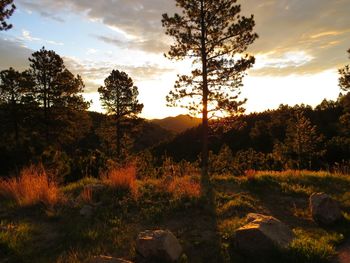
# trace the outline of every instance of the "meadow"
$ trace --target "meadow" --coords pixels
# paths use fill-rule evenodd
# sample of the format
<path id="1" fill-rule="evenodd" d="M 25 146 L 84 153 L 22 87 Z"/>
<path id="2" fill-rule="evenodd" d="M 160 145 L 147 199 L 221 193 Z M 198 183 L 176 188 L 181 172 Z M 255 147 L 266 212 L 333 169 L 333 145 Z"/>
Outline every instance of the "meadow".
<path id="1" fill-rule="evenodd" d="M 244 224 L 246 215 L 251 212 L 255 212 L 274 216 L 292 228 L 296 238 L 286 251 L 277 251 L 264 259 L 259 257 L 258 262 L 301 262 L 310 263 L 331 262 L 335 259 L 338 247 L 350 237 L 350 179 L 348 175 L 323 172 L 299 171 L 292 170 L 281 172 L 268 171 L 258 172 L 251 170 L 240 176 L 228 174 L 211 175 L 209 187 L 201 184 L 199 172 L 194 171 L 186 176 L 170 175 L 159 178 L 137 178 L 137 168 L 131 165 L 125 168 L 113 169 L 103 174 L 98 178 L 85 178 L 77 182 L 61 186 L 54 183 L 42 167 L 34 166 L 23 169 L 18 179 L 3 179 L 0 183 L 1 202 L 0 211 L 0 262 L 87 262 L 96 255 L 108 255 L 141 262 L 135 250 L 135 240 L 139 232 L 148 229 L 170 229 L 179 240 L 185 250 L 179 262 L 256 262 L 238 253 L 234 246 L 235 230 Z M 309 196 L 315 192 L 325 192 L 341 203 L 345 219 L 337 225 L 325 228 L 319 226 L 312 220 L 308 205 Z M 83 207 L 88 208 L 88 213 L 81 213 Z"/>

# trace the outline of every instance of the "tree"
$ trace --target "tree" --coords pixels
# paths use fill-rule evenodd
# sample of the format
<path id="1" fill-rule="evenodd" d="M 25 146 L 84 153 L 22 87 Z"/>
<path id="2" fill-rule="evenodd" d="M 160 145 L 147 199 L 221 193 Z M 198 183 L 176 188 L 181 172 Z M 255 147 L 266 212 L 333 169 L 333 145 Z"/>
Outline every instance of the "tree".
<path id="1" fill-rule="evenodd" d="M 79 75 L 75 77 L 65 66 L 62 58 L 52 50 L 47 50 L 43 47 L 40 51 L 34 52 L 29 60 L 31 62 L 30 67 L 30 73 L 34 82 L 33 93 L 40 106 L 43 111 L 43 118 L 45 139 L 47 144 L 51 143 L 52 136 L 58 140 L 69 141 L 75 137 L 79 131 L 83 131 L 82 127 L 79 128 L 82 122 L 87 120 L 83 115 L 85 110 L 89 107 L 89 103 L 84 101 L 82 95 L 84 88 L 84 83 Z M 57 135 L 61 135 L 61 140 Z M 55 125 L 55 129 L 51 128 Z"/>
<path id="2" fill-rule="evenodd" d="M 125 73 L 117 70 L 113 70 L 109 76 L 105 80 L 105 86 L 101 86 L 98 90 L 103 107 L 107 110 L 108 115 L 113 115 L 115 120 L 116 134 L 116 148 L 118 161 L 121 157 L 121 141 L 124 134 L 124 129 L 130 119 L 137 117 L 138 114 L 142 112 L 143 104 L 140 104 L 137 98 L 139 93 L 138 94 L 138 89 L 134 84 L 132 79 Z"/>
<path id="3" fill-rule="evenodd" d="M 13 0 L 0 0 L 0 31 L 8 30 L 12 28 L 12 25 L 7 23 L 6 20 L 7 19 L 12 15 L 16 8 L 17 7 L 13 4 Z"/>
<path id="4" fill-rule="evenodd" d="M 340 77 L 339 82 L 339 86 L 340 86 L 342 90 L 346 91 L 350 91 L 350 66 L 348 65 L 345 66 L 345 67 L 339 70 Z M 350 48 L 348 51 L 348 52 L 350 56 Z"/>
<path id="5" fill-rule="evenodd" d="M 291 121 L 287 128 L 286 140 L 284 145 L 286 150 L 285 150 L 290 159 L 296 159 L 297 168 L 300 169 L 311 168 L 312 163 L 311 163 L 314 157 L 321 157 L 325 152 L 319 148 L 320 145 L 323 140 L 323 136 L 318 134 L 317 127 L 312 124 L 309 119 L 305 117 L 301 112 L 296 112 L 295 119 Z"/>
<path id="6" fill-rule="evenodd" d="M 20 104 L 23 104 L 26 100 L 27 93 L 29 86 L 30 81 L 29 76 L 27 72 L 20 73 L 12 68 L 7 69 L 0 72 L 0 102 L 5 110 L 8 111 L 8 116 L 12 124 L 12 128 L 15 136 L 15 141 L 16 147 L 18 147 L 19 141 L 19 125 L 20 121 L 19 118 Z"/>
<path id="7" fill-rule="evenodd" d="M 248 47 L 258 36 L 253 31 L 255 24 L 253 16 L 248 18 L 240 15 L 241 7 L 233 0 L 176 0 L 176 5 L 182 9 L 182 14 L 175 14 L 171 17 L 163 13 L 162 25 L 166 28 L 166 34 L 174 38 L 175 42 L 166 56 L 171 59 L 180 60 L 187 58 L 191 59 L 193 63 L 193 69 L 190 75 L 179 76 L 173 89 L 167 97 L 168 105 L 187 108 L 192 114 L 202 112 L 202 175 L 204 180 L 208 175 L 208 114 L 212 113 L 221 112 L 223 116 L 233 115 L 243 111 L 242 105 L 246 100 L 239 100 L 239 89 L 242 85 L 245 70 L 251 68 L 255 61 L 254 57 L 244 54 Z"/>

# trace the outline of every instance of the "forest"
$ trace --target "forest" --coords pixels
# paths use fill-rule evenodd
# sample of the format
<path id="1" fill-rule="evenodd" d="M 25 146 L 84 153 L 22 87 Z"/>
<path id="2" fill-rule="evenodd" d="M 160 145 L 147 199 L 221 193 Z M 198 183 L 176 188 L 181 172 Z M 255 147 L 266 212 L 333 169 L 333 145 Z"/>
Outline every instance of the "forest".
<path id="1" fill-rule="evenodd" d="M 240 97 L 247 76 L 258 62 L 259 52 L 251 52 L 249 48 L 259 39 L 254 15 L 242 15 L 241 0 L 171 0 L 178 13 L 158 14 L 155 0 L 149 1 L 156 5 L 146 11 L 139 0 L 129 2 L 133 10 L 148 17 L 155 12 L 163 34 L 168 37 L 165 58 L 173 63 L 189 60 L 192 66 L 188 73 L 172 72 L 178 76 L 163 102 L 169 107 L 186 109 L 187 114 L 160 119 L 141 118 L 142 113 L 148 102 L 140 97 L 139 76 L 119 67 L 109 68 L 102 84 L 96 89 L 102 109 L 98 112 L 91 109 L 92 102 L 85 98 L 91 80 L 78 75 L 65 55 L 44 45 L 20 63 L 28 66 L 24 70 L 11 67 L 0 69 L 0 262 L 113 263 L 220 262 L 231 263 L 277 262 L 294 263 L 350 263 L 350 64 L 337 67 L 338 99 L 325 98 L 317 105 L 298 104 L 292 105 L 281 103 L 278 108 L 246 113 L 247 99 Z M 35 4 L 17 0 L 0 0 L 0 34 L 17 30 L 10 20 L 18 14 L 22 19 L 33 14 L 23 7 L 38 8 Z M 66 45 L 33 37 L 24 29 L 21 38 L 33 42 L 55 43 L 58 50 Z M 342 35 L 332 31 L 312 35 L 311 39 Z M 88 23 L 108 23 L 93 14 Z M 89 17 L 92 6 L 85 10 L 79 7 Z M 55 17 L 51 17 L 58 23 L 66 23 Z M 117 6 L 124 1 L 110 1 Z M 72 2 L 66 12 L 77 4 Z M 44 17 L 53 16 L 38 12 Z M 127 28 L 131 31 L 136 23 Z M 303 63 L 293 66 L 295 70 Z"/>

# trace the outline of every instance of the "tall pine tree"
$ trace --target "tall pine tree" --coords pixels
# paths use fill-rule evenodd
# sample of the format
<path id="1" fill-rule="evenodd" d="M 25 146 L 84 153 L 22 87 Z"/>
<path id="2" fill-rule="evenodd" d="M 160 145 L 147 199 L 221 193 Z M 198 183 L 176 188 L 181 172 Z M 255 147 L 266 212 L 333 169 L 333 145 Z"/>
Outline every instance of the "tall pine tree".
<path id="1" fill-rule="evenodd" d="M 30 64 L 30 73 L 34 82 L 33 89 L 33 94 L 43 113 L 42 120 L 44 127 L 44 134 L 46 145 L 64 143 L 69 143 L 78 137 L 78 133 L 84 130 L 77 127 L 83 127 L 88 122 L 85 111 L 89 107 L 89 103 L 84 101 L 82 95 L 84 88 L 84 84 L 80 76 L 75 76 L 65 67 L 63 59 L 56 53 L 51 50 L 46 50 L 44 47 L 40 50 L 33 53 L 31 58 L 29 58 Z"/>
<path id="2" fill-rule="evenodd" d="M 117 70 L 113 70 L 109 76 L 105 80 L 105 86 L 101 86 L 98 90 L 103 107 L 106 109 L 108 114 L 114 116 L 115 121 L 116 133 L 116 145 L 117 157 L 119 161 L 121 157 L 122 140 L 124 133 L 125 127 L 130 120 L 135 117 L 142 112 L 143 106 L 137 99 L 138 95 L 138 88 L 134 84 L 132 79 L 125 73 Z"/>
<path id="3" fill-rule="evenodd" d="M 166 29 L 166 34 L 172 37 L 175 41 L 167 55 L 169 59 L 182 60 L 188 58 L 193 61 L 193 69 L 190 75 L 179 76 L 173 89 L 167 97 L 168 105 L 173 106 L 183 106 L 193 113 L 201 112 L 203 129 L 202 140 L 202 176 L 205 181 L 208 176 L 208 117 L 214 113 L 221 112 L 225 117 L 243 111 L 242 105 L 245 101 L 238 98 L 244 72 L 254 64 L 255 58 L 245 53 L 249 45 L 253 43 L 258 36 L 253 31 L 255 24 L 253 16 L 249 17 L 240 16 L 241 7 L 236 0 L 175 0 L 178 7 L 182 9 L 182 14 L 175 14 L 171 16 L 163 14 L 162 24 Z"/>

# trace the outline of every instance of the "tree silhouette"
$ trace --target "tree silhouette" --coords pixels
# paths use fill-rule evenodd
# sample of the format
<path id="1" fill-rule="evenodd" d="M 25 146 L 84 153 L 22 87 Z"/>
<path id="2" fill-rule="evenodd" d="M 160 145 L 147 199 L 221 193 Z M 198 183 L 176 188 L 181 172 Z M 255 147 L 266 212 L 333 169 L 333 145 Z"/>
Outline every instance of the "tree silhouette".
<path id="1" fill-rule="evenodd" d="M 0 31 L 12 29 L 12 25 L 7 23 L 6 21 L 13 13 L 16 8 L 17 7 L 13 4 L 13 0 L 0 0 Z"/>
<path id="2" fill-rule="evenodd" d="M 325 153 L 319 150 L 319 144 L 323 141 L 323 136 L 319 135 L 317 131 L 317 127 L 311 123 L 312 122 L 301 113 L 297 112 L 293 121 L 288 125 L 285 143 L 286 151 L 291 159 L 297 159 L 297 169 L 303 169 L 307 168 L 311 169 L 311 163 L 314 157 L 320 157 Z"/>
<path id="3" fill-rule="evenodd" d="M 205 179 L 208 175 L 208 114 L 219 112 L 226 116 L 243 111 L 242 105 L 246 100 L 238 100 L 239 92 L 245 71 L 251 67 L 255 61 L 254 57 L 244 54 L 249 45 L 258 37 L 253 31 L 255 24 L 253 16 L 248 18 L 240 15 L 241 7 L 233 0 L 176 0 L 176 5 L 182 9 L 182 14 L 175 14 L 171 17 L 167 14 L 163 14 L 162 24 L 166 29 L 166 34 L 173 37 L 175 42 L 166 56 L 171 59 L 180 60 L 187 58 L 191 59 L 193 63 L 193 69 L 190 75 L 179 76 L 173 89 L 167 97 L 168 105 L 187 108 L 192 114 L 201 112 L 203 129 L 202 140 L 202 174 Z"/>
<path id="4" fill-rule="evenodd" d="M 121 157 L 121 142 L 124 131 L 123 129 L 129 120 L 136 117 L 140 112 L 141 114 L 143 108 L 143 104 L 140 104 L 137 98 L 139 93 L 138 94 L 138 89 L 134 84 L 132 79 L 125 73 L 117 70 L 113 70 L 109 76 L 105 80 L 105 86 L 101 86 L 98 90 L 103 107 L 106 109 L 108 114 L 114 116 L 116 128 L 116 148 L 118 161 Z"/>
<path id="5" fill-rule="evenodd" d="M 31 62 L 30 67 L 30 73 L 32 76 L 34 82 L 33 91 L 35 97 L 43 111 L 44 135 L 45 133 L 46 144 L 50 143 L 52 129 L 50 127 L 54 125 L 60 128 L 67 128 L 65 131 L 68 132 L 68 126 L 76 125 L 79 119 L 84 120 L 80 113 L 88 108 L 89 103 L 85 102 L 83 98 L 80 94 L 83 92 L 84 84 L 80 76 L 75 77 L 68 69 L 66 69 L 62 58 L 52 50 L 47 50 L 43 47 L 40 51 L 34 52 L 29 60 Z M 58 130 L 54 131 L 57 135 Z M 75 133 L 77 130 L 71 132 Z"/>
<path id="6" fill-rule="evenodd" d="M 350 91 L 350 66 L 348 65 L 345 66 L 345 67 L 339 70 L 339 74 L 341 75 L 339 81 L 339 86 L 340 86 L 342 90 L 346 91 Z M 348 52 L 350 56 L 350 48 L 348 51 Z"/>
<path id="7" fill-rule="evenodd" d="M 21 73 L 17 71 L 12 68 L 7 69 L 9 70 L 4 70 L 0 72 L 0 102 L 9 112 L 10 121 L 12 124 L 13 131 L 15 136 L 15 141 L 16 147 L 18 147 L 19 141 L 19 106 L 22 102 L 25 95 L 25 87 L 26 89 L 25 83 L 28 76 L 25 72 Z"/>

